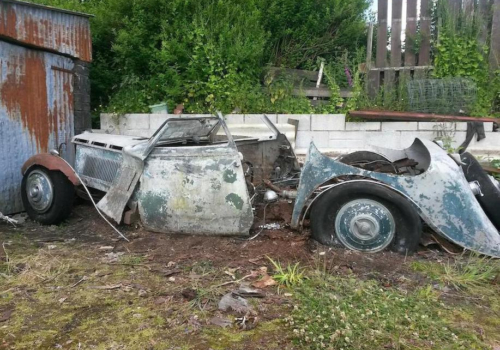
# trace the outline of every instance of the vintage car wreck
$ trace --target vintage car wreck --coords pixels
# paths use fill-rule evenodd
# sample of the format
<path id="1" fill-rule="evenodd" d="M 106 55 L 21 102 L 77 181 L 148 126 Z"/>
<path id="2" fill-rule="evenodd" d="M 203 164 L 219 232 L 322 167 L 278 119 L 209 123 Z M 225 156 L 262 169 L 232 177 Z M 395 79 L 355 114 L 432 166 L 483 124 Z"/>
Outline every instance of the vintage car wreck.
<path id="1" fill-rule="evenodd" d="M 22 196 L 25 208 L 31 218 L 45 224 L 59 223 L 70 214 L 75 192 L 80 195 L 82 185 L 90 189 L 100 211 L 118 223 L 140 220 L 145 228 L 153 231 L 194 234 L 249 235 L 255 220 L 255 213 L 261 211 L 281 198 L 290 203 L 291 227 L 301 230 L 306 219 L 310 220 L 311 234 L 319 242 L 328 245 L 341 244 L 350 249 L 368 252 L 376 252 L 388 248 L 407 255 L 417 250 L 424 224 L 436 233 L 464 248 L 493 257 L 500 257 L 500 219 L 495 211 L 500 203 L 500 188 L 497 181 L 486 174 L 471 154 L 450 155 L 436 143 L 418 139 L 406 150 L 394 150 L 375 148 L 371 151 L 356 152 L 333 159 L 320 153 L 312 142 L 305 163 L 301 167 L 287 138 L 264 116 L 263 121 L 271 131 L 269 137 L 259 138 L 232 135 L 221 115 L 215 117 L 169 118 L 149 139 L 87 132 L 73 138 L 76 157 L 74 169 L 54 152 L 35 156 L 27 160 L 23 168 Z"/>

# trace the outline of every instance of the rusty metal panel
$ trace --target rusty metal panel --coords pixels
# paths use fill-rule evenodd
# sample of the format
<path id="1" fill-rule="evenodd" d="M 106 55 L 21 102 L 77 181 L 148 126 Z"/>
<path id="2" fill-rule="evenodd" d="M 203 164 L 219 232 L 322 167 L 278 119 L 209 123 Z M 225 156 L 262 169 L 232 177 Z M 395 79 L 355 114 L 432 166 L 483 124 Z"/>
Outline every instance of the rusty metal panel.
<path id="1" fill-rule="evenodd" d="M 0 170 L 0 211 L 4 213 L 12 213 L 22 211 L 22 205 L 20 196 L 21 168 L 24 162 L 33 155 L 40 153 L 45 153 L 53 149 L 59 149 L 64 157 L 71 161 L 72 157 L 70 143 L 73 132 L 73 76 L 70 72 L 74 65 L 71 59 L 46 52 L 36 51 L 0 41 Z"/>
<path id="2" fill-rule="evenodd" d="M 385 185 L 406 197 L 415 207 L 424 221 L 438 234 L 464 248 L 486 255 L 500 258 L 500 235 L 483 210 L 471 190 L 462 170 L 444 150 L 434 143 L 427 140 L 415 139 L 414 144 L 406 150 L 398 151 L 378 148 L 376 152 L 389 159 L 395 154 L 401 154 L 405 157 L 418 160 L 424 168 L 425 172 L 416 176 L 406 176 L 389 174 L 370 171 L 354 167 L 322 155 L 312 143 L 302 172 L 292 219 L 291 227 L 298 227 L 300 218 L 306 203 L 318 186 L 333 178 L 340 176 L 357 176 L 356 181 L 365 181 L 374 180 Z"/>
<path id="3" fill-rule="evenodd" d="M 90 26 L 88 17 L 85 15 L 63 11 L 16 1 L 6 1 L 0 1 L 0 36 L 6 37 L 20 42 L 26 44 L 72 56 L 88 62 L 92 61 Z"/>
<path id="4" fill-rule="evenodd" d="M 248 235 L 253 222 L 253 214 L 244 174 L 236 148 L 223 144 L 219 146 L 171 147 L 156 147 L 146 160 L 146 164 L 140 180 L 140 189 L 138 195 L 138 208 L 143 224 L 147 229 L 160 232 L 172 232 L 194 234 L 217 235 Z"/>

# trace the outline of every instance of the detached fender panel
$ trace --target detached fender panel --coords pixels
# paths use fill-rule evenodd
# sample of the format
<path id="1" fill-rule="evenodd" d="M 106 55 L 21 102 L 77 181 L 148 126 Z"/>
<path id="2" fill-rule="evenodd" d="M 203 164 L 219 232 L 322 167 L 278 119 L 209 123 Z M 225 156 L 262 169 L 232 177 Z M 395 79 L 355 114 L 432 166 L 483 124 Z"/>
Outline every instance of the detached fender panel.
<path id="1" fill-rule="evenodd" d="M 424 173 L 414 176 L 404 176 L 373 172 L 353 167 L 322 155 L 312 143 L 301 176 L 296 203 L 294 208 L 292 220 L 292 227 L 298 227 L 300 219 L 307 201 L 319 186 L 329 180 L 342 175 L 351 175 L 376 180 L 390 187 L 403 195 L 414 204 L 423 220 L 437 233 L 464 248 L 494 257 L 500 257 L 500 235 L 483 210 L 470 189 L 468 182 L 459 166 L 440 147 L 429 141 L 416 139 L 414 144 L 407 150 L 401 151 L 411 153 L 417 151 L 422 154 L 427 153 L 429 162 Z"/>
<path id="2" fill-rule="evenodd" d="M 56 171 L 61 171 L 69 180 L 73 185 L 77 186 L 81 184 L 78 178 L 74 172 L 71 168 L 62 158 L 48 154 L 42 153 L 44 154 L 38 154 L 29 158 L 22 167 L 21 172 L 23 176 L 29 168 L 36 165 L 43 166 L 49 170 Z"/>

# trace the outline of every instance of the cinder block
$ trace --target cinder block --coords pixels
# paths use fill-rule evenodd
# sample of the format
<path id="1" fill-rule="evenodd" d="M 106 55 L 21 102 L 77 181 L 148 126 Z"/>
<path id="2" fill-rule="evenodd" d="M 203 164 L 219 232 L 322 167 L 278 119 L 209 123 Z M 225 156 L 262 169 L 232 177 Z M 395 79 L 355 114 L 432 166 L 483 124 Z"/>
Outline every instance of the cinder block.
<path id="1" fill-rule="evenodd" d="M 455 125 L 456 132 L 457 131 L 466 131 L 467 129 L 467 122 L 457 122 Z"/>
<path id="2" fill-rule="evenodd" d="M 149 130 L 150 128 L 150 114 L 128 114 L 120 117 L 120 125 L 121 127 L 122 123 L 125 125 L 125 129 L 130 130 Z"/>
<path id="3" fill-rule="evenodd" d="M 325 131 L 319 131 L 315 132 L 309 131 L 299 131 L 297 135 L 296 144 L 296 148 L 300 149 L 305 148 L 309 148 L 310 141 L 313 141 L 318 148 L 327 148 L 329 145 L 329 133 Z"/>
<path id="4" fill-rule="evenodd" d="M 492 132 L 493 130 L 493 122 L 484 122 L 484 126 L 485 132 Z"/>
<path id="5" fill-rule="evenodd" d="M 345 130 L 348 131 L 376 131 L 381 130 L 381 122 L 346 122 L 345 126 Z"/>
<path id="6" fill-rule="evenodd" d="M 365 132 L 366 145 L 367 145 L 369 150 L 369 146 L 375 146 L 387 148 L 392 149 L 401 149 L 401 131 L 385 131 L 380 132 L 372 131 L 370 132 Z"/>
<path id="7" fill-rule="evenodd" d="M 417 138 L 425 139 L 433 141 L 436 137 L 435 133 L 431 131 L 417 131 L 413 132 L 409 131 L 402 131 L 401 134 L 401 147 L 402 149 L 407 148 L 412 145 L 416 137 Z"/>
<path id="8" fill-rule="evenodd" d="M 317 131 L 345 130 L 345 114 L 313 114 L 311 120 L 311 130 Z"/>
<path id="9" fill-rule="evenodd" d="M 154 131 L 155 131 L 160 128 L 160 126 L 164 123 L 167 118 L 172 117 L 178 117 L 178 115 L 166 114 L 151 114 L 150 117 L 150 129 Z"/>
<path id="10" fill-rule="evenodd" d="M 349 150 L 354 151 L 366 149 L 366 145 L 365 140 L 361 139 L 362 140 L 336 139 L 330 139 L 329 144 L 329 148 L 333 150 L 333 151 L 340 150 L 338 151 L 345 150 Z"/>
<path id="11" fill-rule="evenodd" d="M 109 129 L 118 130 L 119 128 L 119 117 L 115 114 L 101 113 L 100 117 L 100 121 L 101 129 L 106 130 L 111 130 Z"/>
<path id="12" fill-rule="evenodd" d="M 214 117 L 217 115 L 209 114 L 189 114 L 185 113 L 187 114 L 173 115 L 168 115 L 172 117 L 174 117 L 173 116 L 185 118 L 202 117 Z"/>
<path id="13" fill-rule="evenodd" d="M 261 118 L 262 114 L 245 114 L 244 117 L 244 123 L 247 124 L 264 124 L 264 123 Z M 269 119 L 269 120 L 275 124 L 277 123 L 277 115 L 275 114 L 265 114 Z"/>
<path id="14" fill-rule="evenodd" d="M 452 122 L 418 122 L 418 130 L 421 131 L 444 131 L 444 132 L 448 131 L 452 131 L 456 130 L 456 123 Z"/>
<path id="15" fill-rule="evenodd" d="M 383 131 L 403 131 L 418 130 L 418 122 L 391 122 L 387 121 L 389 122 L 382 122 L 381 129 Z"/>
<path id="16" fill-rule="evenodd" d="M 366 137 L 366 132 L 362 131 L 330 131 L 329 134 L 329 139 L 332 140 L 364 140 Z"/>
<path id="17" fill-rule="evenodd" d="M 288 123 L 288 119 L 292 119 L 297 120 L 299 121 L 298 130 L 301 131 L 307 131 L 311 130 L 311 115 L 309 114 L 278 114 L 277 116 L 278 124 L 284 124 Z"/>
<path id="18" fill-rule="evenodd" d="M 227 124 L 244 124 L 244 115 L 242 114 L 227 114 L 224 116 Z"/>

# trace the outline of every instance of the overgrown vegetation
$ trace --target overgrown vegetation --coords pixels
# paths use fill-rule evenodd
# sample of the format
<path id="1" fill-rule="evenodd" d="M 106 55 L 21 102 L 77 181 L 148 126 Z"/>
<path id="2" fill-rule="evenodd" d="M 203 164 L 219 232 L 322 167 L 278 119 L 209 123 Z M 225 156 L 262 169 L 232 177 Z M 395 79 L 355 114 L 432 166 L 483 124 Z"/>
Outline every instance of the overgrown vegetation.
<path id="1" fill-rule="evenodd" d="M 500 79 L 499 72 L 489 71 L 489 47 L 485 38 L 481 38 L 485 19 L 481 17 L 480 11 L 467 12 L 463 10 L 456 14 L 451 14 L 447 0 L 440 0 L 435 3 L 434 15 L 436 24 L 437 22 L 435 37 L 436 42 L 434 56 L 434 67 L 433 76 L 437 78 L 458 77 L 464 77 L 468 78 L 477 84 L 477 102 L 468 108 L 468 114 L 476 116 L 486 116 L 498 110 L 498 96 L 500 92 Z"/>
<path id="2" fill-rule="evenodd" d="M 264 67 L 274 65 L 290 68 L 316 68 L 317 58 L 322 57 L 332 63 L 346 51 L 353 53 L 366 42 L 365 15 L 371 0 L 328 0 L 319 2 L 315 0 L 138 0 L 32 0 L 35 2 L 95 14 L 91 20 L 94 58 L 92 74 L 92 109 L 121 112 L 143 112 L 148 110 L 148 106 L 166 100 L 171 111 L 178 103 L 183 103 L 187 112 L 208 112 L 218 109 L 224 112 L 308 112 L 312 108 L 299 97 L 293 99 L 286 88 L 283 96 L 282 81 L 268 81 L 263 90 L 261 81 Z"/>

